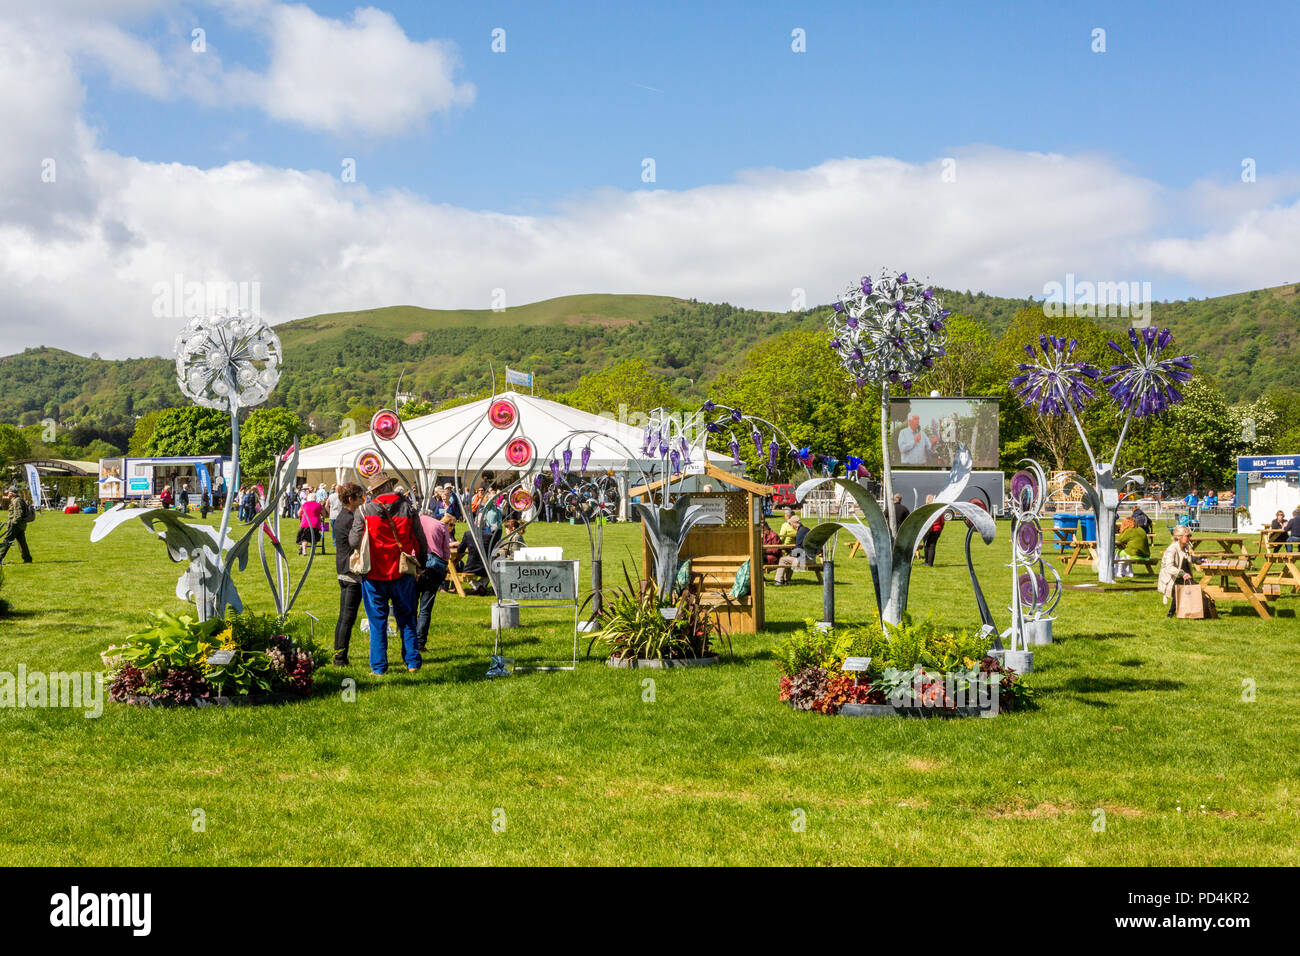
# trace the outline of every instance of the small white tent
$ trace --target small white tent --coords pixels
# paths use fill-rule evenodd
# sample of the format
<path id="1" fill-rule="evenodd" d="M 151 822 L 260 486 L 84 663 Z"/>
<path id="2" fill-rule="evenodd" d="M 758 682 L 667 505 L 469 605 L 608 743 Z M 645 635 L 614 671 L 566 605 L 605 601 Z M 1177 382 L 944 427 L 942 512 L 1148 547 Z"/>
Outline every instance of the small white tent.
<path id="1" fill-rule="evenodd" d="M 486 418 L 491 399 L 483 399 L 404 422 L 405 429 L 421 455 L 421 461 L 402 434 L 393 441 L 376 441 L 368 431 L 301 450 L 298 473 L 314 484 L 357 480 L 352 467 L 359 452 L 377 448 L 392 473 L 400 472 L 427 489 L 435 479 L 450 481 L 460 456 L 462 465 L 497 473 L 518 471 L 498 450 L 508 431 L 493 428 Z M 623 491 L 642 482 L 637 463 L 643 438 L 643 429 L 532 395 L 508 392 L 495 396 L 511 400 L 519 411 L 521 426 L 519 433 L 533 444 L 534 462 L 525 471 L 545 470 L 552 454 L 558 457 L 575 432 L 590 431 L 596 434 L 572 437 L 573 469 L 578 469 L 582 450 L 588 443 L 592 450 L 587 470 L 613 470 Z M 731 463 L 727 456 L 710 453 L 710 460 L 726 469 Z M 490 453 L 494 456 L 485 463 L 484 456 Z"/>

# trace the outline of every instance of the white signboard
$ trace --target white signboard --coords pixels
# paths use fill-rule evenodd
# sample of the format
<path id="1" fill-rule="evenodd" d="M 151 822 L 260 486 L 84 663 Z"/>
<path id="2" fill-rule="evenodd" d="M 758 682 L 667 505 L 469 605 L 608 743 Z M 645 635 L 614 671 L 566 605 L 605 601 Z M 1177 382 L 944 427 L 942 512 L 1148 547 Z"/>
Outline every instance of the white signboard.
<path id="1" fill-rule="evenodd" d="M 698 523 L 705 524 L 724 524 L 726 516 L 726 498 L 696 498 L 692 497 L 690 505 L 698 505 L 704 514 Z"/>
<path id="2" fill-rule="evenodd" d="M 522 603 L 542 601 L 577 601 L 578 561 L 537 561 L 507 561 L 499 563 L 501 590 L 500 601 L 514 601 Z"/>
<path id="3" fill-rule="evenodd" d="M 842 670 L 847 671 L 861 672 L 868 670 L 872 657 L 846 657 L 842 666 Z"/>

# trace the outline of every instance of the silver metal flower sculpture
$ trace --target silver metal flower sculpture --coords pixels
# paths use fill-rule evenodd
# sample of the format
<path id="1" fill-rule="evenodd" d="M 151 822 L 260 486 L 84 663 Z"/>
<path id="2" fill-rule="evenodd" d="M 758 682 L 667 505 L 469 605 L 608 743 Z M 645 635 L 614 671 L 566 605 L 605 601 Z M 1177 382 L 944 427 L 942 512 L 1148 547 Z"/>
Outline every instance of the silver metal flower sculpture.
<path id="1" fill-rule="evenodd" d="M 242 603 L 230 576 L 234 564 L 245 569 L 252 537 L 276 510 L 281 495 L 293 481 L 297 464 L 296 441 L 291 457 L 278 463 L 265 504 L 237 543 L 228 537 L 231 506 L 239 485 L 239 411 L 263 403 L 278 382 L 282 352 L 278 337 L 260 317 L 244 312 L 193 318 L 175 340 L 177 382 L 183 393 L 198 405 L 228 411 L 232 420 L 232 466 L 220 528 L 187 524 L 179 514 L 165 509 L 126 509 L 122 504 L 98 516 L 90 538 L 95 543 L 132 518 L 139 518 L 164 542 L 173 561 L 187 561 L 189 566 L 178 581 L 176 593 L 181 600 L 194 600 L 200 622 L 223 615 L 227 604 L 241 611 Z M 283 582 L 278 591 L 266 560 L 264 542 L 259 542 L 259 549 L 278 613 L 286 616 L 298 592 L 287 595 Z M 284 554 L 277 537 L 271 538 L 284 582 Z"/>
<path id="2" fill-rule="evenodd" d="M 915 379 L 946 354 L 946 320 L 949 314 L 932 288 L 904 273 L 892 274 L 885 270 L 878 278 L 863 277 L 834 303 L 830 321 L 832 336 L 830 343 L 848 374 L 860 388 L 876 383 L 880 388 L 883 465 L 883 487 L 886 503 L 892 499 L 892 480 L 889 462 L 889 390 L 892 385 L 909 392 Z M 893 512 L 890 508 L 886 521 L 894 529 Z"/>
<path id="3" fill-rule="evenodd" d="M 1184 399 L 1174 384 L 1188 381 L 1192 375 L 1192 356 L 1161 357 L 1173 340 L 1169 330 L 1150 327 L 1141 330 L 1129 329 L 1131 355 L 1112 340 L 1108 345 L 1128 361 L 1114 365 L 1104 378 L 1100 370 L 1086 362 L 1073 360 L 1078 340 L 1043 335 L 1039 337 L 1039 351 L 1028 345 L 1024 346 L 1030 362 L 1018 364 L 1019 374 L 1009 381 L 1025 406 L 1041 415 L 1058 416 L 1068 414 L 1076 427 L 1093 471 L 1094 484 L 1077 475 L 1070 480 L 1084 491 L 1084 499 L 1097 518 L 1098 580 L 1105 584 L 1113 581 L 1115 521 L 1119 503 L 1119 488 L 1131 481 L 1141 484 L 1144 480 L 1138 471 L 1130 471 L 1116 478 L 1114 472 L 1120 450 L 1132 419 L 1159 415 Z M 1084 431 L 1078 415 L 1096 395 L 1096 382 L 1103 383 L 1125 418 L 1110 461 L 1098 461 Z"/>
<path id="4" fill-rule="evenodd" d="M 244 311 L 230 314 L 219 312 L 211 316 L 193 318 L 175 340 L 177 383 L 184 394 L 199 406 L 225 410 L 230 414 L 232 430 L 232 473 L 226 492 L 219 539 L 224 539 L 229 525 L 232 502 L 240 480 L 239 441 L 239 417 L 241 409 L 259 405 L 267 399 L 279 380 L 282 349 L 279 338 L 260 316 Z"/>

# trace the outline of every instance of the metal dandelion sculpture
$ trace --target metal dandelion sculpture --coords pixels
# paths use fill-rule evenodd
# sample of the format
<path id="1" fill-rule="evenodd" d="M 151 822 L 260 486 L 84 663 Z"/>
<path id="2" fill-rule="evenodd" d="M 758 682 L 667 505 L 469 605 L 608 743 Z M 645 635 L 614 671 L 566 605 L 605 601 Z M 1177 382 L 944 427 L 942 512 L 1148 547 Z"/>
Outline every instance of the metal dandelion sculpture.
<path id="1" fill-rule="evenodd" d="M 259 315 L 243 311 L 230 314 L 222 312 L 209 316 L 192 318 L 176 338 L 174 347 L 178 385 L 183 393 L 198 405 L 229 412 L 232 427 L 231 476 L 227 487 L 218 540 L 224 541 L 230 522 L 231 505 L 240 481 L 239 415 L 241 409 L 259 405 L 266 401 L 279 380 L 282 349 L 278 336 Z"/>
<path id="2" fill-rule="evenodd" d="M 1143 478 L 1137 470 L 1120 475 L 1118 487 L 1114 470 L 1124 438 L 1133 419 L 1158 416 L 1184 399 L 1176 385 L 1192 378 L 1192 356 L 1162 357 L 1172 340 L 1171 330 L 1150 328 L 1129 330 L 1130 352 L 1111 340 L 1108 346 L 1127 361 L 1112 366 L 1109 374 L 1073 357 L 1078 345 L 1077 340 L 1045 335 L 1039 336 L 1039 351 L 1027 344 L 1024 348 L 1031 361 L 1017 365 L 1019 373 L 1009 381 L 1023 405 L 1043 416 L 1071 416 L 1093 470 L 1093 485 L 1076 475 L 1070 481 L 1083 489 L 1085 502 L 1092 508 L 1097 520 L 1098 576 L 1102 583 L 1113 582 L 1115 520 L 1119 503 L 1119 487 L 1131 480 L 1141 485 Z M 1125 418 L 1110 461 L 1098 461 L 1084 431 L 1078 415 L 1097 394 L 1097 386 L 1104 386 Z"/>

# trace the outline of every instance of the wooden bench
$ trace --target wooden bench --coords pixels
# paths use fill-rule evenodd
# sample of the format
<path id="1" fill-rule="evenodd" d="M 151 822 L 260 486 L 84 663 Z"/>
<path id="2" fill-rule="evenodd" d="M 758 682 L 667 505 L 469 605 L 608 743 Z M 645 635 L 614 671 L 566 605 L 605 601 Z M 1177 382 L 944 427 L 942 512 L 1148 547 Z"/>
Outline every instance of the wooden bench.
<path id="1" fill-rule="evenodd" d="M 729 593 L 735 583 L 737 574 L 747 558 L 730 555 L 702 555 L 690 557 L 689 589 L 699 597 L 702 606 L 714 608 L 721 614 L 729 615 L 733 612 L 749 612 L 752 607 L 753 581 L 751 567 L 751 583 L 749 593 L 739 598 L 732 598 Z"/>

